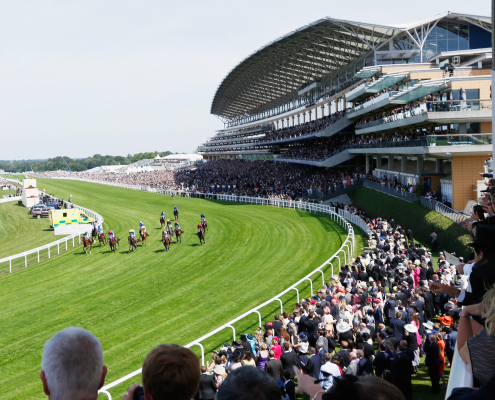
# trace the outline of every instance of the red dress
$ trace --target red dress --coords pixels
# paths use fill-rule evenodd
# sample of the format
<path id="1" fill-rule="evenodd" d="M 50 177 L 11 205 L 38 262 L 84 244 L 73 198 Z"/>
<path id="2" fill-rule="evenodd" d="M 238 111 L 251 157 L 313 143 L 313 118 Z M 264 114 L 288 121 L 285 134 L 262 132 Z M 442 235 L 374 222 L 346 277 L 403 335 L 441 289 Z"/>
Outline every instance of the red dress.
<path id="1" fill-rule="evenodd" d="M 439 360 L 444 362 L 440 365 L 439 366 L 439 373 L 444 373 L 445 363 L 445 352 L 444 354 L 445 347 L 445 343 L 443 339 L 439 341 L 437 341 L 437 345 L 438 345 L 440 349 L 440 353 Z"/>

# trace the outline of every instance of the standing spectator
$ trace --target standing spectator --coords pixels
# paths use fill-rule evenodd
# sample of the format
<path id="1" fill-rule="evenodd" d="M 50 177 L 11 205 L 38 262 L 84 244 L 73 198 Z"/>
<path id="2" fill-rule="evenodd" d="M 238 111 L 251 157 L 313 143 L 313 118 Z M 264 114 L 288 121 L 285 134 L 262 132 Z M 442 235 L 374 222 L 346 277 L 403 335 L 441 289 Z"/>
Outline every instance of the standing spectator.
<path id="1" fill-rule="evenodd" d="M 400 318 L 402 318 L 402 313 L 403 312 L 400 311 L 396 312 L 395 318 L 391 319 L 389 324 L 390 326 L 393 330 L 393 335 L 399 342 L 403 339 L 404 327 L 406 324 L 406 322 Z"/>
<path id="2" fill-rule="evenodd" d="M 434 252 L 436 252 L 439 246 L 438 238 L 437 234 L 433 231 L 430 235 L 431 245 L 433 253 Z"/>
<path id="3" fill-rule="evenodd" d="M 436 394 L 440 392 L 439 379 L 440 381 L 439 368 L 440 349 L 436 341 L 435 334 L 430 334 L 428 338 L 429 345 L 425 360 L 425 365 L 427 366 L 430 379 L 432 386 L 430 394 Z"/>
<path id="4" fill-rule="evenodd" d="M 288 371 L 291 379 L 294 379 L 295 375 L 293 367 L 297 365 L 297 356 L 295 352 L 290 349 L 290 345 L 287 341 L 283 345 L 284 352 L 281 357 L 280 360 L 282 364 L 282 367 L 283 371 Z"/>
<path id="5" fill-rule="evenodd" d="M 387 325 L 390 325 L 390 320 L 394 318 L 396 314 L 395 313 L 396 302 L 392 299 L 392 295 L 388 292 L 386 295 L 386 301 L 384 307 L 385 321 Z"/>
<path id="6" fill-rule="evenodd" d="M 379 347 L 379 351 L 376 356 L 373 362 L 373 366 L 375 367 L 375 375 L 379 377 L 383 376 L 384 371 L 389 370 L 390 370 L 391 366 L 391 362 L 390 355 L 386 352 L 386 348 L 384 344 L 380 342 Z"/>
<path id="7" fill-rule="evenodd" d="M 107 370 L 104 361 L 101 343 L 93 334 L 81 328 L 69 327 L 57 333 L 45 343 L 42 359 L 42 369 L 40 376 L 43 383 L 43 390 L 50 400 L 75 399 L 85 399 L 92 400 L 98 398 L 98 390 L 103 386 Z"/>
<path id="8" fill-rule="evenodd" d="M 276 383 L 277 382 L 283 372 L 282 363 L 281 361 L 274 358 L 274 354 L 273 350 L 270 350 L 269 353 L 270 358 L 268 362 L 266 363 L 265 368 L 265 372 L 269 374 L 273 379 Z"/>
<path id="9" fill-rule="evenodd" d="M 257 367 L 263 370 L 265 370 L 265 366 L 269 359 L 269 354 L 267 350 L 267 346 L 266 343 L 261 343 L 260 346 L 260 350 L 256 361 L 257 365 Z"/>
<path id="10" fill-rule="evenodd" d="M 235 400 L 239 399 L 248 400 L 280 400 L 281 396 L 279 386 L 270 377 L 258 368 L 248 366 L 234 371 L 227 378 L 220 387 L 217 393 L 216 400 Z"/>
<path id="11" fill-rule="evenodd" d="M 289 398 L 289 400 L 296 400 L 295 386 L 293 378 L 291 378 L 289 371 L 284 371 L 282 378 L 284 382 L 283 390 L 283 394 L 287 395 Z"/>
<path id="12" fill-rule="evenodd" d="M 215 380 L 213 375 L 209 375 L 207 372 L 206 367 L 202 366 L 201 369 L 201 376 L 199 384 L 199 389 L 196 398 L 200 400 L 212 400 L 215 398 L 215 394 L 217 389 Z"/>
<path id="13" fill-rule="evenodd" d="M 411 378 L 413 371 L 410 357 L 405 353 L 405 349 L 406 349 L 403 345 L 399 345 L 398 352 L 394 358 L 392 365 L 392 373 L 394 384 L 404 395 L 407 400 L 412 400 L 412 383 Z"/>
<path id="14" fill-rule="evenodd" d="M 436 334 L 435 332 L 435 338 L 440 351 L 439 358 L 438 357 L 439 371 L 439 375 L 442 380 L 443 385 L 445 385 L 440 389 L 444 391 L 447 387 L 444 373 L 445 365 L 445 343 L 443 339 L 443 337 L 441 333 L 437 332 Z"/>
<path id="15" fill-rule="evenodd" d="M 357 377 L 358 376 L 359 364 L 358 365 L 359 360 L 357 358 L 357 354 L 353 352 L 352 351 L 349 355 L 350 363 L 345 373 L 347 375 L 352 375 Z"/>
<path id="16" fill-rule="evenodd" d="M 339 368 L 336 364 L 332 363 L 332 355 L 329 353 L 325 353 L 325 364 L 321 366 L 320 371 L 320 379 L 328 379 L 321 382 L 321 386 L 326 390 L 327 390 L 333 386 L 335 378 L 341 376 L 341 373 Z"/>
<path id="17" fill-rule="evenodd" d="M 409 241 L 409 247 L 414 247 L 413 232 L 411 228 L 409 226 L 407 229 L 407 237 Z"/>

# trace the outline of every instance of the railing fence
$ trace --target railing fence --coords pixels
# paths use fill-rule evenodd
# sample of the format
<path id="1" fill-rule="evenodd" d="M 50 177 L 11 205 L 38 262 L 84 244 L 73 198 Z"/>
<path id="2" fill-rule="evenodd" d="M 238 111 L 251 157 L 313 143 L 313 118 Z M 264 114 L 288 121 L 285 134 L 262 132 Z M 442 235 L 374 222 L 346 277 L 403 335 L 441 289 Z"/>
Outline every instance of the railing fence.
<path id="1" fill-rule="evenodd" d="M 429 208 L 458 223 L 465 221 L 472 221 L 469 217 L 458 212 L 454 210 L 442 203 L 438 201 L 433 199 L 429 199 L 425 197 L 420 197 L 420 203 L 424 206 Z"/>

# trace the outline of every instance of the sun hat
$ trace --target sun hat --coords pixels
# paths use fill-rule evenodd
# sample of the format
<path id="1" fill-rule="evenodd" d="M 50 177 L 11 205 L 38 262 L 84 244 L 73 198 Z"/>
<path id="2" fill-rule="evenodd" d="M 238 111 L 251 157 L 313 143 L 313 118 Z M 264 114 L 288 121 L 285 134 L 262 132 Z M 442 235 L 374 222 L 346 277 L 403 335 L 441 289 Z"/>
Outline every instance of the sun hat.
<path id="1" fill-rule="evenodd" d="M 452 325 L 453 322 L 453 318 L 449 316 L 441 316 L 443 317 L 439 317 L 438 321 L 443 325 L 448 326 Z"/>
<path id="2" fill-rule="evenodd" d="M 343 333 L 348 331 L 352 328 L 351 325 L 344 321 L 340 321 L 337 325 L 337 327 L 336 328 L 339 333 Z"/>
<path id="3" fill-rule="evenodd" d="M 309 336 L 307 332 L 301 332 L 299 335 L 299 339 L 302 341 L 307 341 Z"/>
<path id="4" fill-rule="evenodd" d="M 216 365 L 213 371 L 215 374 L 220 375 L 224 375 L 226 373 L 225 368 L 224 366 L 220 365 Z"/>
<path id="5" fill-rule="evenodd" d="M 416 333 L 418 330 L 418 329 L 415 325 L 411 324 L 406 324 L 404 327 L 404 329 L 408 332 L 412 333 Z"/>

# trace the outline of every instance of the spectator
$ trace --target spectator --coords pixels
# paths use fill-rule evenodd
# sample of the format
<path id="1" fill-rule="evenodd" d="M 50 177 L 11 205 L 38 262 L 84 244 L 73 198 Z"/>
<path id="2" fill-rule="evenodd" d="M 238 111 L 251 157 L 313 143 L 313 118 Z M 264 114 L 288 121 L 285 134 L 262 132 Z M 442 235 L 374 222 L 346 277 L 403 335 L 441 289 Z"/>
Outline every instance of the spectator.
<path id="1" fill-rule="evenodd" d="M 266 363 L 265 368 L 265 372 L 272 377 L 275 382 L 277 382 L 283 372 L 282 362 L 281 361 L 274 358 L 274 354 L 273 350 L 270 350 L 269 353 L 270 360 Z"/>
<path id="2" fill-rule="evenodd" d="M 212 400 L 215 398 L 215 394 L 217 390 L 217 388 L 214 376 L 207 373 L 206 367 L 202 366 L 201 369 L 201 376 L 199 384 L 199 389 L 197 393 L 196 398 L 200 400 Z"/>
<path id="3" fill-rule="evenodd" d="M 440 381 L 439 367 L 440 349 L 436 341 L 435 334 L 430 334 L 428 338 L 429 342 L 429 345 L 425 360 L 425 365 L 427 366 L 430 380 L 432 386 L 430 394 L 436 394 L 440 392 L 439 379 Z"/>
<path id="4" fill-rule="evenodd" d="M 104 364 L 101 342 L 91 333 L 81 328 L 69 327 L 57 333 L 45 343 L 42 360 L 42 370 L 40 375 L 43 385 L 44 393 L 52 400 L 72 399 L 77 400 L 95 400 L 98 396 L 98 390 L 103 386 L 107 372 L 107 368 Z"/>
<path id="5" fill-rule="evenodd" d="M 216 400 L 280 400 L 281 396 L 279 388 L 276 382 L 269 375 L 257 368 L 253 367 L 243 367 L 232 372 L 223 383 L 220 387 L 217 393 Z"/>

